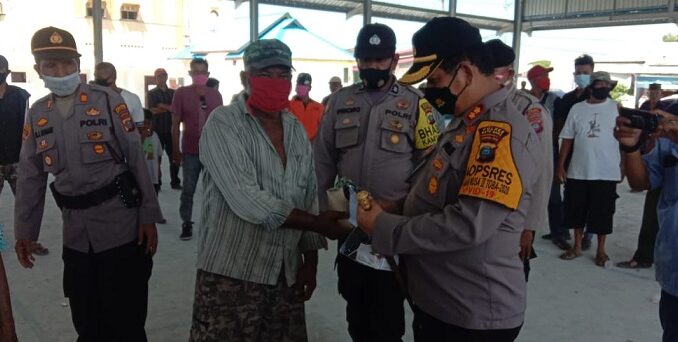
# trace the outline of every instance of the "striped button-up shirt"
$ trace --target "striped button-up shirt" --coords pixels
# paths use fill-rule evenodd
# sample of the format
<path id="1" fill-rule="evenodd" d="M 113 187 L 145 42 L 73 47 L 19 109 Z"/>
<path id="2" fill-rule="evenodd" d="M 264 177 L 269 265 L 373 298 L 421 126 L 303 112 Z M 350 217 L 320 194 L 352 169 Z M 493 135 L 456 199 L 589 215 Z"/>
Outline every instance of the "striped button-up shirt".
<path id="1" fill-rule="evenodd" d="M 326 247 L 326 242 L 323 237 L 315 233 L 285 228 L 283 224 L 291 211 L 295 208 L 316 214 L 318 210 L 317 189 L 311 146 L 302 126 L 289 112 L 283 112 L 284 145 L 288 161 L 284 167 L 279 155 L 258 120 L 248 112 L 244 101 L 241 97 L 231 105 L 219 107 L 213 111 L 203 129 L 200 141 L 200 159 L 204 166 L 204 191 L 198 242 L 198 269 L 237 279 L 264 284 L 275 285 L 283 270 L 288 285 L 295 283 L 297 271 L 302 263 L 302 253 Z"/>

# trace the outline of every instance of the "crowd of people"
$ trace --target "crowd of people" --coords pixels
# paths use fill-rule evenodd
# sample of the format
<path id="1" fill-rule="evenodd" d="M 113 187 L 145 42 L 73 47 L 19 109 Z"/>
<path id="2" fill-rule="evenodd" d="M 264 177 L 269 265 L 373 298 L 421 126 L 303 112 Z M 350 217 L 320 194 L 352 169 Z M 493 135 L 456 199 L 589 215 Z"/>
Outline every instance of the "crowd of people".
<path id="1" fill-rule="evenodd" d="M 278 39 L 257 40 L 245 48 L 240 82 L 245 88 L 226 106 L 204 58 L 190 61 L 191 85 L 174 90 L 167 86 L 168 73 L 162 67 L 154 71 L 156 87 L 148 93 L 146 109 L 138 96 L 116 85 L 116 67 L 107 61 L 96 65 L 93 83 L 80 83 L 80 61 L 75 39 L 69 32 L 49 26 L 36 32 L 30 42 L 36 70 L 51 93 L 31 104 L 26 91 L 7 84 L 8 61 L 0 55 L 0 191 L 6 179 L 15 195 L 15 250 L 21 265 L 29 269 L 46 248 L 38 243 L 49 173 L 55 179 L 48 186 L 63 216 L 63 286 L 79 341 L 144 341 L 150 277 L 158 241 L 156 224 L 166 223 L 158 202 L 162 153 L 168 155 L 170 187 L 180 192 L 181 240 L 191 240 L 196 226 L 197 270 L 190 341 L 307 341 L 304 304 L 315 292 L 319 250 L 327 248 L 327 238 L 345 246 L 358 231 L 367 236 L 349 253 L 337 254 L 338 289 L 346 304 L 347 331 L 353 341 L 401 341 L 405 331 L 405 302 L 414 311 L 413 334 L 416 341 L 515 341 L 524 322 L 532 245 L 537 231 L 548 229 L 547 238 L 563 251 L 562 260 L 575 259 L 591 247 L 591 236 L 597 235 L 596 266 L 607 265 L 606 237 L 613 232 L 617 186 L 625 177 L 633 189 L 647 191 L 637 254 L 617 266 L 627 268 L 655 267 L 662 290 L 659 312 L 665 341 L 678 341 L 678 116 L 678 106 L 660 102 L 661 86 L 652 84 L 649 101 L 641 106 L 658 120 L 652 132 L 620 114 L 620 107 L 609 95 L 615 84 L 607 71 L 594 71 L 594 60 L 586 54 L 574 60 L 575 89 L 561 97 L 550 90 L 549 67 L 536 65 L 526 73 L 530 88 L 516 86 L 515 52 L 500 40 L 482 41 L 479 30 L 460 18 L 441 17 L 430 20 L 413 37 L 414 65 L 398 80 L 394 74 L 398 61 L 395 32 L 384 24 L 368 24 L 358 32 L 354 53 L 361 82 L 345 87 L 337 76 L 329 80 L 331 94 L 319 102 L 311 99 L 312 74 L 298 72 L 292 99 L 293 51 Z M 0 261 L 0 341 L 16 341 L 7 281 Z M 203 191 L 198 221 L 193 221 L 194 196 L 201 174 Z M 329 191 L 353 185 L 337 206 Z"/>

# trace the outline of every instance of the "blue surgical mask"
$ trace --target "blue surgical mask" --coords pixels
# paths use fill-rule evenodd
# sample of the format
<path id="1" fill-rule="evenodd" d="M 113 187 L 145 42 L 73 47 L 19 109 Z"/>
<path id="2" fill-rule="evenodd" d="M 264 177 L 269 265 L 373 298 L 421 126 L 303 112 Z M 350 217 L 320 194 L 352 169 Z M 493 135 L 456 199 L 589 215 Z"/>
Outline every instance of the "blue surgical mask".
<path id="1" fill-rule="evenodd" d="M 78 72 L 62 77 L 53 77 L 42 75 L 45 85 L 51 92 L 58 96 L 66 96 L 70 95 L 74 93 L 78 87 L 80 83 L 80 77 Z"/>
<path id="2" fill-rule="evenodd" d="M 591 75 L 585 74 L 577 74 L 579 75 L 575 75 L 574 78 L 575 82 L 579 88 L 583 88 L 587 87 L 590 83 L 591 77 Z"/>

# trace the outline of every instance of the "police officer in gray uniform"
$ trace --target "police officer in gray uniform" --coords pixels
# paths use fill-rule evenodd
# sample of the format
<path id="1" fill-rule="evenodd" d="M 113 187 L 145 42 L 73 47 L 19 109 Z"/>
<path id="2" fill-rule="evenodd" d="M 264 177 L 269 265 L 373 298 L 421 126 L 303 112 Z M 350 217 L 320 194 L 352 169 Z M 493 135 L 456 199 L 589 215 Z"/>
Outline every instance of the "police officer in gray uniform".
<path id="1" fill-rule="evenodd" d="M 358 213 L 359 224 L 372 238 L 374 251 L 383 255 L 399 255 L 406 266 L 409 291 L 415 306 L 414 333 L 415 341 L 483 341 L 502 342 L 515 340 L 523 323 L 526 298 L 526 285 L 519 253 L 519 242 L 529 210 L 534 210 L 533 195 L 544 164 L 538 138 L 534 130 L 512 102 L 507 89 L 495 82 L 491 55 L 482 41 L 478 29 L 458 18 L 444 17 L 431 20 L 413 36 L 415 54 L 414 65 L 400 81 L 406 83 L 415 83 L 427 79 L 426 98 L 443 113 L 452 113 L 455 117 L 445 129 L 432 154 L 415 175 L 412 187 L 405 201 L 403 216 L 383 211 L 377 201 L 372 201 L 372 209 L 361 208 Z"/>
<path id="2" fill-rule="evenodd" d="M 517 90 L 514 83 L 515 72 L 513 66 L 515 55 L 513 49 L 497 39 L 486 42 L 494 61 L 494 74 L 495 80 L 509 91 L 509 96 L 516 107 L 528 121 L 539 138 L 543 153 L 540 157 L 547 163 L 538 183 L 537 191 L 535 191 L 534 200 L 543 206 L 530 211 L 526 219 L 526 227 L 521 236 L 521 249 L 520 256 L 524 263 L 526 282 L 529 278 L 530 266 L 530 259 L 537 257 L 532 247 L 536 229 L 545 229 L 548 225 L 548 199 L 550 195 L 553 173 L 552 134 L 553 124 L 550 112 L 541 104 L 539 100 L 528 92 L 523 90 Z"/>
<path id="3" fill-rule="evenodd" d="M 387 203 L 388 210 L 399 214 L 410 186 L 409 178 L 412 171 L 425 152 L 437 142 L 442 122 L 437 112 L 414 88 L 398 83 L 392 73 L 398 62 L 398 56 L 395 52 L 396 38 L 392 30 L 387 26 L 380 24 L 370 24 L 361 29 L 357 38 L 355 53 L 362 83 L 344 88 L 331 95 L 314 146 L 314 152 L 321 210 L 327 210 L 327 199 L 326 190 L 333 187 L 336 177 L 346 178 L 377 195 Z M 392 272 L 378 268 L 364 260 L 370 258 L 371 248 L 364 245 L 355 261 L 339 254 L 337 261 L 338 265 L 339 291 L 347 302 L 347 319 L 349 326 L 349 333 L 354 341 L 401 341 L 404 330 L 403 294 Z"/>
<path id="4" fill-rule="evenodd" d="M 73 323 L 81 341 L 147 341 L 144 328 L 147 309 L 148 283 L 151 273 L 153 256 L 157 247 L 157 232 L 155 223 L 163 219 L 146 166 L 138 134 L 126 105 L 121 97 L 107 88 L 80 84 L 79 67 L 80 62 L 74 38 L 69 32 L 52 27 L 37 30 L 31 41 L 31 49 L 36 61 L 35 68 L 51 93 L 33 104 L 26 118 L 19 166 L 22 172 L 19 177 L 15 209 L 16 252 L 22 267 L 33 268 L 29 247 L 39 236 L 49 173 L 55 177 L 49 188 L 62 212 L 63 224 L 64 295 L 69 298 Z"/>

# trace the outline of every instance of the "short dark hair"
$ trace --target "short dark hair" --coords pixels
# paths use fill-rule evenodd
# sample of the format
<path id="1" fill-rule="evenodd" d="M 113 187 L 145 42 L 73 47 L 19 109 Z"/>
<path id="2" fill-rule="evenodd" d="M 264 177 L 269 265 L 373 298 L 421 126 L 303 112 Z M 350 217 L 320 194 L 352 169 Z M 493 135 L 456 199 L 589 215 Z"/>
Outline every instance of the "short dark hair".
<path id="1" fill-rule="evenodd" d="M 486 75 L 492 75 L 494 72 L 494 63 L 490 49 L 484 44 L 478 44 L 470 47 L 466 49 L 458 56 L 451 58 L 445 58 L 441 64 L 441 68 L 449 73 L 454 71 L 454 70 L 459 63 L 466 60 L 477 67 L 482 74 Z"/>
<path id="2" fill-rule="evenodd" d="M 196 64 L 201 64 L 205 65 L 206 69 L 209 69 L 208 61 L 202 58 L 196 57 L 198 58 L 193 58 L 190 63 L 190 65 L 191 67 Z"/>
<path id="3" fill-rule="evenodd" d="M 117 79 L 117 71 L 115 67 L 112 63 L 108 62 L 100 62 L 95 66 L 95 70 L 108 69 L 112 72 L 113 77 Z"/>
<path id="4" fill-rule="evenodd" d="M 575 66 L 584 65 L 591 65 L 593 68 L 594 66 L 594 62 L 593 58 L 589 55 L 588 54 L 584 54 L 576 58 L 574 62 Z"/>
<path id="5" fill-rule="evenodd" d="M 219 86 L 219 80 L 215 78 L 210 78 L 212 77 L 208 78 L 206 85 L 208 87 L 214 88 Z"/>

